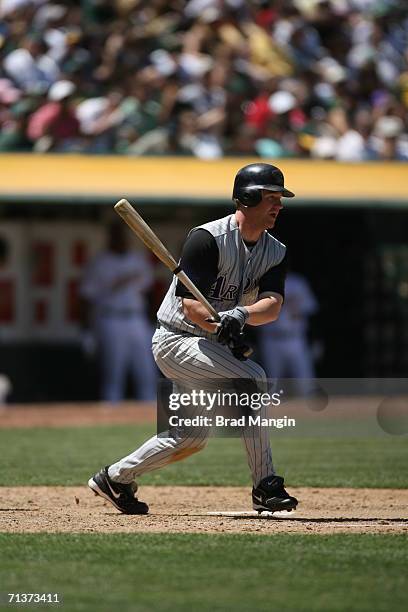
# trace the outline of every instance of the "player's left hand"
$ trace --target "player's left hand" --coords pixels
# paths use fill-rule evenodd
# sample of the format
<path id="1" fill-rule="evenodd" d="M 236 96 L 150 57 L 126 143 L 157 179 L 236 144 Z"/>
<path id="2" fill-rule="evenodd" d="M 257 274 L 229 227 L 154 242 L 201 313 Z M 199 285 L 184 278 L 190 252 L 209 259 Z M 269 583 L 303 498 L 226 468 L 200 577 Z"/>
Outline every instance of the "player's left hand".
<path id="1" fill-rule="evenodd" d="M 253 350 L 245 341 L 245 337 L 243 333 L 241 333 L 238 338 L 236 342 L 232 342 L 228 345 L 232 353 L 238 360 L 243 361 L 247 360 L 250 355 L 252 354 Z"/>

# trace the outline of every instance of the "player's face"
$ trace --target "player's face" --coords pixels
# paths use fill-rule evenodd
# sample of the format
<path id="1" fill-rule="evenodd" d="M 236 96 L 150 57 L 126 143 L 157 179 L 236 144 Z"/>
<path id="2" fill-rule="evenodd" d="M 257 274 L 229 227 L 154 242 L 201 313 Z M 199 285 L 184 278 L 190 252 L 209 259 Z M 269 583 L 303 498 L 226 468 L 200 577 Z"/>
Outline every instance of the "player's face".
<path id="1" fill-rule="evenodd" d="M 281 202 L 282 194 L 278 192 L 262 191 L 262 199 L 259 205 L 257 205 L 255 209 L 261 224 L 262 222 L 265 229 L 270 229 L 274 227 L 279 213 L 283 206 Z"/>

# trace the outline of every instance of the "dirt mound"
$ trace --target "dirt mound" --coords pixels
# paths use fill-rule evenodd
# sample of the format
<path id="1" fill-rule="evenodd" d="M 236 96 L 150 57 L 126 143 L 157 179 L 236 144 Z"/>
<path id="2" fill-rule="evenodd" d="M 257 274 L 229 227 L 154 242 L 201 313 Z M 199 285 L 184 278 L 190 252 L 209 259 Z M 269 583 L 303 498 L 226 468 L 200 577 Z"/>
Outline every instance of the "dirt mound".
<path id="1" fill-rule="evenodd" d="M 119 514 L 112 506 L 99 497 L 95 497 L 86 487 L 1 487 L 0 532 L 31 532 L 110 533 L 114 532 L 219 533 L 313 533 L 328 534 L 344 532 L 397 533 L 408 532 L 408 490 L 374 489 L 292 488 L 291 492 L 300 500 L 299 509 L 282 517 L 255 516 L 240 518 L 207 515 L 207 512 L 224 511 L 251 511 L 249 488 L 231 487 L 146 487 L 140 491 L 140 498 L 150 504 L 150 513 L 146 516 L 127 516 Z"/>

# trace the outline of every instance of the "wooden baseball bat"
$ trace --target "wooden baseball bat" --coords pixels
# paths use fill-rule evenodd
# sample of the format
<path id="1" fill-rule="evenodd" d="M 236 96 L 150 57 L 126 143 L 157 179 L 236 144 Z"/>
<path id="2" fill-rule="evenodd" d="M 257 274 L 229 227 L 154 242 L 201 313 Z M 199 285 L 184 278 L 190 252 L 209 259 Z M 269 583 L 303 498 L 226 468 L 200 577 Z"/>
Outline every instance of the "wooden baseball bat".
<path id="1" fill-rule="evenodd" d="M 130 228 L 142 241 L 171 271 L 207 310 L 215 322 L 219 322 L 220 318 L 217 312 L 185 273 L 179 266 L 172 256 L 157 236 L 130 203 L 126 199 L 122 199 L 115 204 L 114 209 L 122 218 Z"/>

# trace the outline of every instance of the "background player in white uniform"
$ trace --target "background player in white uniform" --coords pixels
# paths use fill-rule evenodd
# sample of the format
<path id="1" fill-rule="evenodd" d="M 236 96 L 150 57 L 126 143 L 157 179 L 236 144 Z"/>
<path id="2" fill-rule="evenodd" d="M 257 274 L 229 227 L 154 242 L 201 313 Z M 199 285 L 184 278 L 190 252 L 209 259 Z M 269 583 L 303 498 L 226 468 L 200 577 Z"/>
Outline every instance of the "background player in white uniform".
<path id="1" fill-rule="evenodd" d="M 308 282 L 304 276 L 289 271 L 286 278 L 285 287 L 285 301 L 282 307 L 278 320 L 264 326 L 260 329 L 260 346 L 262 354 L 262 363 L 269 378 L 280 378 L 284 377 L 297 379 L 299 390 L 307 388 L 307 381 L 314 377 L 314 368 L 312 356 L 307 337 L 308 319 L 318 311 L 318 303 Z"/>
<path id="2" fill-rule="evenodd" d="M 115 402 L 124 399 L 127 373 L 131 375 L 136 390 L 135 395 L 139 400 L 153 400 L 156 393 L 156 369 L 150 352 L 152 333 L 151 325 L 146 315 L 145 293 L 151 286 L 153 279 L 153 273 L 147 257 L 141 252 L 130 250 L 127 240 L 125 225 L 116 223 L 109 227 L 108 248 L 96 256 L 85 271 L 80 290 L 81 296 L 88 306 L 90 323 L 95 339 L 101 368 L 101 397 L 104 401 Z"/>
<path id="3" fill-rule="evenodd" d="M 215 379 L 251 379 L 261 383 L 266 381 L 266 374 L 258 364 L 251 360 L 245 360 L 242 333 L 245 324 L 262 325 L 278 318 L 284 295 L 285 261 L 286 247 L 265 231 L 273 226 L 282 207 L 281 196 L 293 197 L 293 193 L 285 189 L 283 173 L 273 165 L 259 163 L 243 167 L 235 177 L 233 199 L 237 206 L 236 213 L 194 229 L 190 233 L 183 249 L 180 265 L 222 317 L 220 325 L 208 321 L 208 314 L 204 307 L 174 278 L 158 312 L 158 328 L 153 338 L 153 353 L 157 364 L 165 376 L 182 385 Z M 164 466 L 198 451 L 205 446 L 209 431 L 203 427 L 195 436 L 184 438 L 169 433 L 164 437 L 154 436 L 128 456 L 98 472 L 89 481 L 90 488 L 107 499 L 123 513 L 142 514 L 148 511 L 147 505 L 134 497 L 134 480 L 147 472 Z M 252 430 L 252 436 L 242 436 L 253 481 L 252 500 L 256 510 L 290 510 L 296 507 L 298 501 L 285 492 L 283 478 L 274 473 L 268 430 L 264 427 Z M 202 406 L 193 416 L 205 410 Z"/>

